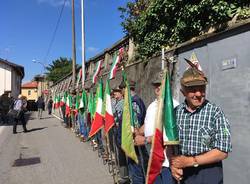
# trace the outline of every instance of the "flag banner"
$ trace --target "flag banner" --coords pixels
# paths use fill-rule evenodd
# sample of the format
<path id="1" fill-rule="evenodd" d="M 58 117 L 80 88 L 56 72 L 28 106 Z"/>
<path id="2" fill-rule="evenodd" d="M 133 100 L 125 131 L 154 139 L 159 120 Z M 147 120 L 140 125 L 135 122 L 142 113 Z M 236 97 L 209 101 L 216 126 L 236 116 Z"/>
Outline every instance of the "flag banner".
<path id="1" fill-rule="evenodd" d="M 94 120 L 93 120 L 89 134 L 89 137 L 91 137 L 95 135 L 103 126 L 103 114 L 102 116 L 103 108 L 103 84 L 102 80 L 100 80 L 97 93 L 97 97 L 96 110 L 94 117 Z"/>
<path id="2" fill-rule="evenodd" d="M 83 109 L 83 111 L 86 111 L 87 109 L 87 94 L 85 90 L 83 90 L 82 95 L 80 100 L 79 109 Z"/>
<path id="3" fill-rule="evenodd" d="M 91 93 L 88 95 L 88 106 L 87 104 L 88 108 L 88 113 L 89 111 L 91 118 L 91 122 L 94 116 L 94 97 L 93 92 L 89 92 Z"/>
<path id="4" fill-rule="evenodd" d="M 125 48 L 120 48 L 119 51 L 114 53 L 113 61 L 110 72 L 109 78 L 110 80 L 114 78 L 115 78 L 116 72 L 117 72 L 118 64 L 122 60 L 124 49 Z"/>
<path id="5" fill-rule="evenodd" d="M 67 92 L 64 92 L 62 99 L 61 97 L 60 107 L 65 105 L 67 100 Z"/>
<path id="6" fill-rule="evenodd" d="M 53 107 L 55 110 L 56 106 L 57 96 L 55 94 L 53 102 Z"/>
<path id="7" fill-rule="evenodd" d="M 80 81 L 82 77 L 82 69 L 80 69 L 78 75 L 77 74 L 77 79 L 76 88 L 80 87 L 79 86 Z"/>
<path id="8" fill-rule="evenodd" d="M 67 80 L 67 84 L 66 89 L 69 89 L 72 81 L 72 76 L 70 76 Z"/>
<path id="9" fill-rule="evenodd" d="M 150 153 L 150 158 L 149 160 L 147 173 L 146 184 L 153 184 L 157 176 L 161 173 L 162 165 L 165 159 L 164 154 L 165 149 L 165 145 L 178 145 L 179 143 L 177 127 L 175 118 L 174 114 L 173 101 L 171 90 L 169 74 L 167 70 L 165 70 L 164 73 L 161 85 L 160 97 L 158 101 L 158 106 L 157 113 L 155 121 L 155 133 L 152 140 L 152 145 Z"/>
<path id="10" fill-rule="evenodd" d="M 154 124 L 155 124 L 155 130 L 151 145 L 150 156 L 148 164 L 146 182 L 146 184 L 153 184 L 157 176 L 161 173 L 162 165 L 165 159 L 164 154 L 163 134 L 163 127 L 162 123 L 164 103 L 163 90 L 164 90 L 165 78 L 163 78 L 162 81 L 161 86 L 160 97 L 158 100 L 158 107 L 156 116 Z"/>
<path id="11" fill-rule="evenodd" d="M 109 80 L 107 79 L 105 91 L 105 119 L 104 129 L 106 134 L 108 134 L 109 130 L 113 127 L 115 122 L 114 119 L 114 115 L 113 115 L 111 99 L 110 92 L 111 92 L 110 87 Z"/>
<path id="12" fill-rule="evenodd" d="M 125 78 L 126 85 L 124 97 L 124 102 L 122 120 L 122 126 L 121 143 L 121 147 L 127 156 L 133 160 L 137 163 L 138 163 L 138 159 L 136 154 L 134 145 L 133 136 L 134 118 L 132 106 L 132 102 L 131 97 L 129 84 L 127 80 Z"/>
<path id="13" fill-rule="evenodd" d="M 58 94 L 56 104 L 56 108 L 59 108 L 60 106 L 61 96 L 59 95 Z"/>
<path id="14" fill-rule="evenodd" d="M 169 73 L 167 70 L 166 72 L 164 72 L 165 81 L 163 94 L 164 100 L 164 107 L 163 120 L 163 124 L 165 132 L 164 141 L 164 145 L 178 145 L 179 143 L 179 137 L 178 132 L 175 115 L 174 112 L 173 99 L 171 89 Z"/>
<path id="15" fill-rule="evenodd" d="M 67 97 L 66 105 L 66 109 L 65 113 L 67 117 L 70 117 L 72 106 L 72 97 L 73 96 L 69 95 Z"/>
<path id="16" fill-rule="evenodd" d="M 101 67 L 103 60 L 99 60 L 96 65 L 96 66 L 92 79 L 92 83 L 95 84 L 97 80 L 97 77 L 101 69 Z"/>

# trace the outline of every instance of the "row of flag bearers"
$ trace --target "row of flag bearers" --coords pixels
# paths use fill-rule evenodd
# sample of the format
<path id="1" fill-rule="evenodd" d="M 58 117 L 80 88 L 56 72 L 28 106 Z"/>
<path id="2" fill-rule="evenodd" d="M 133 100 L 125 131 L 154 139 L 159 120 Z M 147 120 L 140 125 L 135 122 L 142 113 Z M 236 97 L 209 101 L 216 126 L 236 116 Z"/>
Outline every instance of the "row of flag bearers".
<path id="1" fill-rule="evenodd" d="M 146 113 L 146 109 L 142 99 L 135 93 L 135 82 L 127 80 L 126 73 L 123 73 L 123 79 L 120 85 L 111 91 L 109 79 L 106 80 L 105 89 L 101 78 L 99 81 L 96 90 L 90 89 L 84 89 L 67 91 L 62 94 L 55 95 L 54 100 L 54 108 L 61 110 L 65 125 L 70 128 L 85 141 L 90 140 L 104 152 L 103 141 L 102 137 L 106 137 L 105 141 L 111 141 L 109 144 L 115 146 L 118 151 L 117 158 L 119 161 L 119 170 L 120 176 L 119 183 L 146 183 L 150 184 L 155 182 L 156 176 L 160 174 L 164 156 L 164 148 L 163 133 L 167 139 L 166 143 L 172 145 L 178 144 L 178 138 L 177 129 L 173 115 L 173 104 L 169 79 L 167 70 L 165 71 L 161 83 L 161 94 L 158 113 L 155 124 L 155 135 L 152 142 L 151 150 L 147 150 L 145 145 L 135 145 L 134 139 L 138 130 L 143 126 L 144 120 Z M 115 94 L 120 92 L 121 98 L 118 98 Z"/>

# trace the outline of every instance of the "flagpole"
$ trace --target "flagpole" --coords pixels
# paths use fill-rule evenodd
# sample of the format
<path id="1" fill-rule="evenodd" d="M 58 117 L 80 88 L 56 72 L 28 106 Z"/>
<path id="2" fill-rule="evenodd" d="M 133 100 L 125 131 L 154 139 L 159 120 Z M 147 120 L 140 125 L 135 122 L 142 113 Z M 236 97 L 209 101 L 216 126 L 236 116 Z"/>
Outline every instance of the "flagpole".
<path id="1" fill-rule="evenodd" d="M 81 17 L 82 21 L 82 88 L 84 87 L 85 81 L 85 28 L 84 13 L 84 0 L 82 0 L 81 3 L 81 15 L 82 19 Z"/>
<path id="2" fill-rule="evenodd" d="M 74 6 L 74 0 L 72 0 L 72 78 L 73 88 L 75 88 L 75 84 L 76 72 L 76 54 L 75 39 L 75 17 L 74 13 L 75 15 Z"/>
<path id="3" fill-rule="evenodd" d="M 161 62 L 162 66 L 161 64 L 161 69 L 164 70 L 165 65 L 164 67 L 165 55 L 165 50 L 163 46 L 162 49 L 162 55 Z"/>

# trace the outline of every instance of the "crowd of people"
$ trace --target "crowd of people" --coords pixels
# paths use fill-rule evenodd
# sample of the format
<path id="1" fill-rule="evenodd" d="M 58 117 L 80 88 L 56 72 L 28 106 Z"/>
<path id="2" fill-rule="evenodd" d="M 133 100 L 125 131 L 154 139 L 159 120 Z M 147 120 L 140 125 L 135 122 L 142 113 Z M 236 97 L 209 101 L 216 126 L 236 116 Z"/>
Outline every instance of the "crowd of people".
<path id="1" fill-rule="evenodd" d="M 155 178 L 154 183 L 158 184 L 165 183 L 172 184 L 176 183 L 191 184 L 209 183 L 214 184 L 218 183 L 223 183 L 223 177 L 222 162 L 232 150 L 230 126 L 228 121 L 220 107 L 212 103 L 206 99 L 206 86 L 208 82 L 204 73 L 193 67 L 191 67 L 184 72 L 180 82 L 181 87 L 181 91 L 185 99 L 184 102 L 180 103 L 173 99 L 174 111 L 178 128 L 179 142 L 179 154 L 174 154 L 171 146 L 165 148 L 164 157 L 161 170 Z M 147 176 L 147 168 L 149 159 L 151 152 L 151 146 L 155 132 L 155 122 L 161 88 L 161 84 L 162 78 L 160 73 L 152 83 L 155 95 L 155 100 L 146 108 L 144 102 L 136 93 L 136 85 L 134 81 L 130 81 L 130 89 L 132 104 L 132 108 L 137 122 L 134 131 L 134 141 L 136 154 L 138 159 L 138 164 L 127 156 L 121 146 L 121 139 L 123 119 L 124 91 L 126 84 L 123 82 L 112 90 L 111 99 L 113 113 L 115 120 L 115 124 L 109 132 L 109 136 L 108 140 L 111 153 L 116 150 L 115 156 L 118 162 L 119 172 L 119 179 L 118 183 L 126 183 L 141 184 L 145 183 Z M 66 102 L 67 95 L 64 101 L 65 103 L 61 104 L 60 111 L 62 113 L 64 126 L 71 129 L 80 137 L 83 142 L 90 141 L 96 149 L 100 149 L 103 155 L 107 154 L 104 145 L 104 135 L 101 129 L 94 137 L 89 138 L 88 135 L 94 115 L 95 103 L 89 103 L 97 100 L 94 98 L 95 92 L 88 89 L 83 90 L 71 90 L 68 95 L 70 98 L 70 111 L 67 110 Z M 87 103 L 82 105 L 79 103 Z"/>

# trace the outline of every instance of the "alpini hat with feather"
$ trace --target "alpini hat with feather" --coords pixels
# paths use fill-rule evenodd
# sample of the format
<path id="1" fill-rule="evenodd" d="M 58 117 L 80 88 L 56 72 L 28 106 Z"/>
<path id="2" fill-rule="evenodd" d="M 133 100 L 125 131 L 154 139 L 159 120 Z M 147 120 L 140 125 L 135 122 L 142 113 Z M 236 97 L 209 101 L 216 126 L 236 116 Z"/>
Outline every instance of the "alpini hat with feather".
<path id="1" fill-rule="evenodd" d="M 183 75 L 180 81 L 181 85 L 188 87 L 193 86 L 197 86 L 206 85 L 208 82 L 207 78 L 203 72 L 199 70 L 198 69 L 192 62 L 185 58 L 184 58 L 186 61 L 191 67 L 186 70 L 183 74 Z"/>

